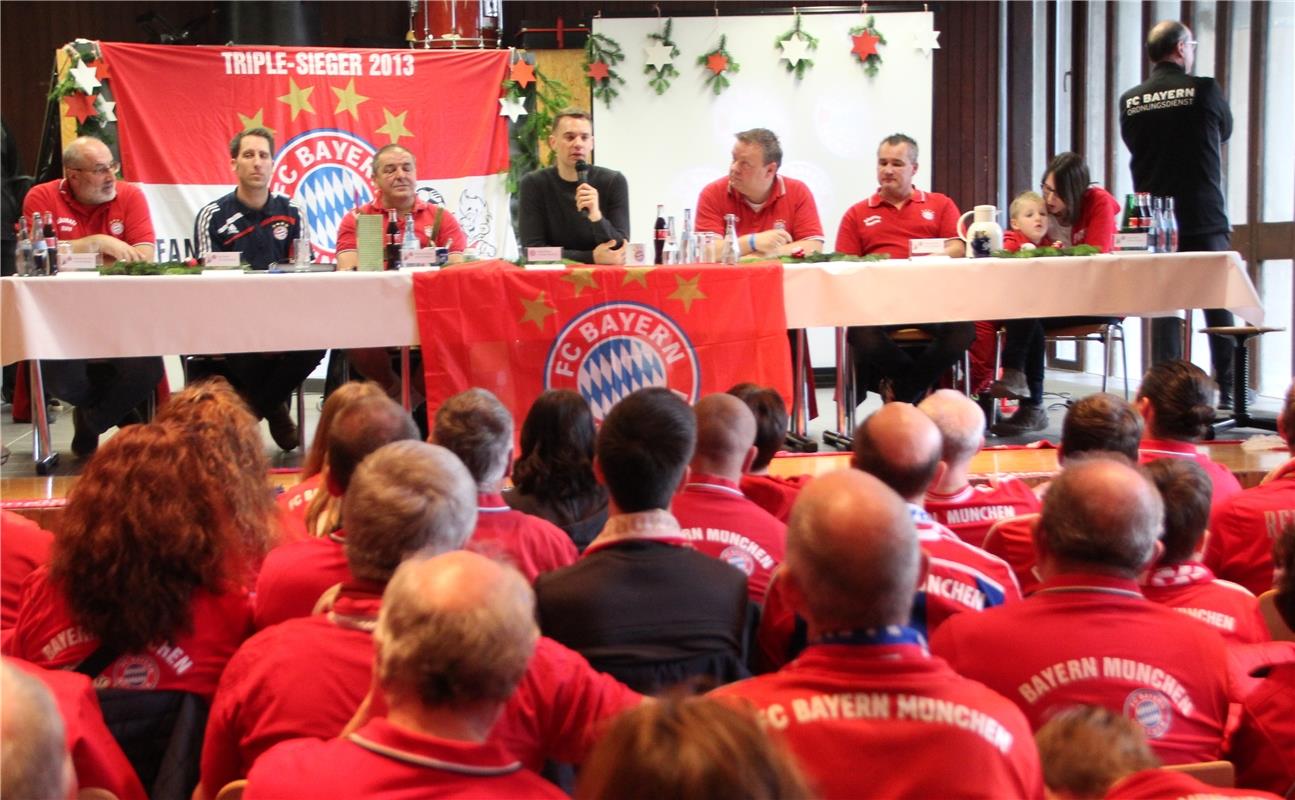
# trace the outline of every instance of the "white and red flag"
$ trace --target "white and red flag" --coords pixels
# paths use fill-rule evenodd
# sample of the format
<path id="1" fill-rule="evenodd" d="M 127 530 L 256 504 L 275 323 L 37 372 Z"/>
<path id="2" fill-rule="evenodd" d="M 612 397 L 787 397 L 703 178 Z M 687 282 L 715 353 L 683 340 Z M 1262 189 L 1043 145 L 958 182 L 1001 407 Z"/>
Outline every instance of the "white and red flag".
<path id="1" fill-rule="evenodd" d="M 482 257 L 511 255 L 514 248 L 505 181 L 509 158 L 507 120 L 499 115 L 500 88 L 508 72 L 508 50 L 444 51 L 257 47 L 163 46 L 104 42 L 99 45 L 112 81 L 124 178 L 140 185 L 148 199 L 157 235 L 159 260 L 180 260 L 192 254 L 193 220 L 200 207 L 233 189 L 228 143 L 239 130 L 261 126 L 274 133 L 276 150 L 271 189 L 296 198 L 306 210 L 315 248 L 327 261 L 334 257 L 338 222 L 349 209 L 374 198 L 370 161 L 378 148 L 395 142 L 415 155 L 420 195 L 446 206 L 457 218 Z"/>

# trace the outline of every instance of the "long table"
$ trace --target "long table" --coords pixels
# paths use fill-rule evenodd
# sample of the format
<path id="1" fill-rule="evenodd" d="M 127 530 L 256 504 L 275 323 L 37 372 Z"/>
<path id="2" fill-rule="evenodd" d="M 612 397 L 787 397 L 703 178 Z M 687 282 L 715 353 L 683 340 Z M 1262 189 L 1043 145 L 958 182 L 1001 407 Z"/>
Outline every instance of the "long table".
<path id="1" fill-rule="evenodd" d="M 0 278 L 0 363 L 44 359 L 116 357 L 199 352 L 245 352 L 416 345 L 418 338 L 410 271 L 278 274 L 212 273 L 196 276 L 126 277 L 67 272 L 52 278 Z M 1194 308 L 1227 308 L 1250 324 L 1262 325 L 1265 313 L 1239 253 L 1117 254 L 1078 258 L 1024 259 L 929 259 L 787 265 L 783 273 L 787 326 L 800 328 L 1075 315 L 1156 316 Z M 48 449 L 48 428 L 37 431 L 37 450 Z"/>

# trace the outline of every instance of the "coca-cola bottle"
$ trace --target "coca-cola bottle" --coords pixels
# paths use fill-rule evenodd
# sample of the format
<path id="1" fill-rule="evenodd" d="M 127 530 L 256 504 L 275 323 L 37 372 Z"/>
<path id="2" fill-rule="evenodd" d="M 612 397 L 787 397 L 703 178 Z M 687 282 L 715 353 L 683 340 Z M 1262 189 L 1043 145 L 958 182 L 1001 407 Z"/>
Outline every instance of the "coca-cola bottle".
<path id="1" fill-rule="evenodd" d="M 1173 197 L 1165 197 L 1164 201 L 1163 222 L 1162 234 L 1165 252 L 1174 253 L 1178 252 L 1178 228 Z"/>
<path id="2" fill-rule="evenodd" d="M 399 269 L 400 264 L 400 244 L 398 214 L 397 209 L 389 209 L 384 238 L 384 269 L 389 270 Z"/>
<path id="3" fill-rule="evenodd" d="M 45 214 L 42 235 L 46 246 L 49 269 L 48 274 L 58 274 L 58 239 L 54 224 L 54 212 L 48 212 Z"/>
<path id="4" fill-rule="evenodd" d="M 1149 192 L 1142 192 L 1138 194 L 1139 200 L 1139 212 L 1142 232 L 1149 232 L 1152 224 L 1151 201 Z"/>
<path id="5" fill-rule="evenodd" d="M 660 203 L 657 207 L 657 214 L 654 226 L 654 240 L 655 258 L 654 263 L 659 265 L 664 263 L 664 253 L 668 235 L 667 225 L 667 221 L 664 214 L 664 206 Z"/>

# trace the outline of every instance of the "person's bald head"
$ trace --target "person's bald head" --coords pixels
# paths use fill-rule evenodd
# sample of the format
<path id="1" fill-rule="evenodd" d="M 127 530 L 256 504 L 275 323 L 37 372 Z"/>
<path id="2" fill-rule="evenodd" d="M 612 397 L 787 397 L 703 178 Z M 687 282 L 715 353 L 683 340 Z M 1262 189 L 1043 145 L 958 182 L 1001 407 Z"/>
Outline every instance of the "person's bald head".
<path id="1" fill-rule="evenodd" d="M 404 562 L 387 585 L 374 638 L 379 682 L 390 701 L 417 702 L 428 708 L 453 708 L 507 701 L 523 675 L 538 638 L 533 590 L 517 570 L 474 553 L 459 551 L 424 560 L 417 559 Z"/>
<path id="2" fill-rule="evenodd" d="M 1191 40 L 1191 31 L 1182 22 L 1175 20 L 1162 20 L 1154 25 L 1148 33 L 1146 48 L 1148 58 L 1153 64 L 1167 61 L 1179 64 L 1189 73 L 1194 63 L 1196 41 Z"/>
<path id="3" fill-rule="evenodd" d="M 949 389 L 941 389 L 929 395 L 917 407 L 936 424 L 942 440 L 942 461 L 951 466 L 967 464 L 983 445 L 985 425 L 984 413 L 978 404 L 962 393 Z"/>
<path id="4" fill-rule="evenodd" d="M 18 798 L 66 798 L 73 785 L 73 775 L 65 740 L 63 720 L 50 692 L 39 680 L 5 660 L 0 666 L 0 796 Z"/>
<path id="5" fill-rule="evenodd" d="M 347 563 L 353 578 L 379 583 L 386 582 L 401 563 L 414 554 L 436 555 L 461 548 L 475 529 L 478 514 L 476 483 L 458 458 L 444 448 L 415 440 L 389 443 L 368 456 L 356 470 L 341 504 Z"/>
<path id="6" fill-rule="evenodd" d="M 711 394 L 701 399 L 694 407 L 697 426 L 697 441 L 691 465 L 694 471 L 715 475 L 737 481 L 755 456 L 756 419 L 748 406 L 737 397 L 727 394 Z"/>
<path id="7" fill-rule="evenodd" d="M 1154 560 L 1164 521 L 1163 502 L 1155 487 L 1142 471 L 1118 458 L 1092 456 L 1067 465 L 1052 482 L 1044 501 L 1035 539 L 1040 562 L 1050 561 L 1053 573 L 1096 571 L 1133 578 Z"/>
<path id="8" fill-rule="evenodd" d="M 788 527 L 786 568 L 794 596 L 801 598 L 800 610 L 817 630 L 903 625 L 908 619 L 921 568 L 921 556 L 914 524 L 903 499 L 875 477 L 856 470 L 840 470 L 817 478 L 801 491 L 791 513 Z"/>
<path id="9" fill-rule="evenodd" d="M 932 419 L 909 403 L 892 402 L 884 405 L 872 414 L 856 429 L 853 441 L 853 466 L 875 476 L 909 502 L 920 503 L 926 491 L 938 473 L 942 450 L 940 433 Z"/>

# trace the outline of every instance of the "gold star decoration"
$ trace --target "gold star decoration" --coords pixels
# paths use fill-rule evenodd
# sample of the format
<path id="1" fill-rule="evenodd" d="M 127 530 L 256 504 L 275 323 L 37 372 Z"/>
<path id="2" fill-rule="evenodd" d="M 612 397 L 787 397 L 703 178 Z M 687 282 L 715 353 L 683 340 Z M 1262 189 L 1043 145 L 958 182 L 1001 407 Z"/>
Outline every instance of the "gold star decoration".
<path id="1" fill-rule="evenodd" d="M 289 105 L 291 109 L 291 119 L 295 121 L 299 113 L 303 110 L 316 113 L 309 98 L 315 87 L 298 87 L 290 76 L 288 94 L 278 97 L 279 101 Z"/>
<path id="2" fill-rule="evenodd" d="M 403 137 L 413 137 L 412 132 L 406 128 L 405 121 L 408 111 L 404 111 L 397 115 L 391 114 L 393 113 L 384 107 L 383 112 L 386 124 L 376 129 L 376 133 L 381 133 L 388 136 L 391 144 L 399 144 L 399 140 Z"/>
<path id="3" fill-rule="evenodd" d="M 276 133 L 275 129 L 268 128 L 263 121 L 264 108 L 259 108 L 254 115 L 248 116 L 241 113 L 237 114 L 240 120 L 241 130 L 247 130 L 253 128 L 263 128 L 267 130 L 272 134 Z"/>
<path id="4" fill-rule="evenodd" d="M 585 287 L 596 290 L 599 288 L 594 278 L 594 268 L 571 268 L 560 279 L 571 284 L 574 289 L 574 297 L 580 297 Z"/>
<path id="5" fill-rule="evenodd" d="M 520 299 L 525 311 L 519 323 L 533 322 L 542 332 L 547 315 L 556 314 L 556 309 L 548 304 L 545 299 L 545 292 L 541 290 L 534 300 Z"/>
<path id="6" fill-rule="evenodd" d="M 676 290 L 667 298 L 681 301 L 684 306 L 685 312 L 690 312 L 692 303 L 699 299 L 706 299 L 706 295 L 699 289 L 700 274 L 688 280 L 679 275 L 674 275 L 677 286 Z"/>
<path id="7" fill-rule="evenodd" d="M 355 88 L 355 82 L 353 77 L 345 88 L 329 87 L 339 101 L 334 113 L 339 115 L 344 112 L 350 112 L 355 119 L 359 118 L 358 109 L 360 104 L 371 99 L 359 94 Z"/>
<path id="8" fill-rule="evenodd" d="M 647 277 L 654 267 L 646 266 L 648 267 L 629 267 L 625 268 L 622 286 L 627 286 L 631 283 L 637 283 L 644 288 L 647 288 Z"/>

